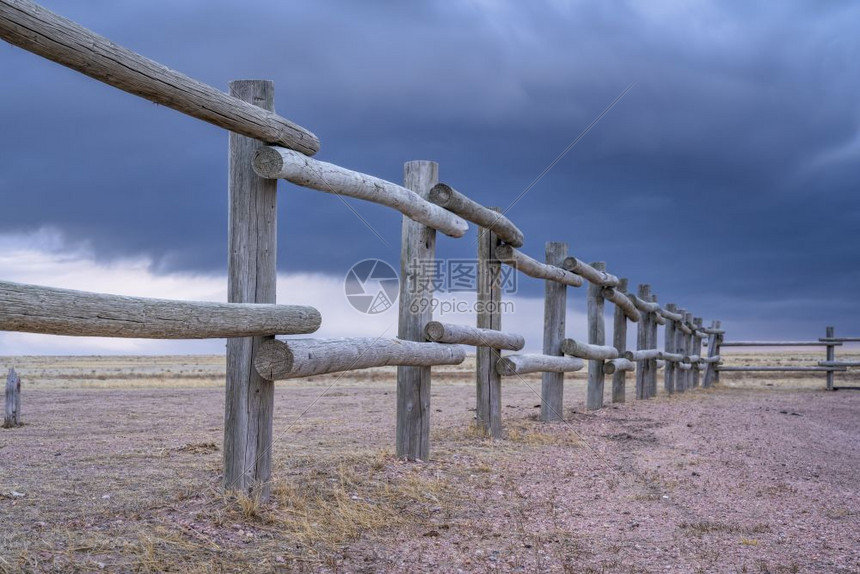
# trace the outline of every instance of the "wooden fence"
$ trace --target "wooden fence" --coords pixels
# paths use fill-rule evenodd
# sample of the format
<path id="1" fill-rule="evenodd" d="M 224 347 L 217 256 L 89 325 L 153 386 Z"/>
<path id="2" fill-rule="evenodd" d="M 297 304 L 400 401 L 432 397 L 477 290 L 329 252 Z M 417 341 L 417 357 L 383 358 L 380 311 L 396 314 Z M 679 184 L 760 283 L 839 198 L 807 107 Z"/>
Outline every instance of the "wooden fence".
<path id="1" fill-rule="evenodd" d="M 860 337 L 835 337 L 835 327 L 827 326 L 825 337 L 812 341 L 719 341 L 718 345 L 725 347 L 825 347 L 825 359 L 812 366 L 739 366 L 718 364 L 716 373 L 723 372 L 822 372 L 826 373 L 826 390 L 853 389 L 857 387 L 842 386 L 838 387 L 834 386 L 834 374 L 838 372 L 844 372 L 850 368 L 860 367 L 860 362 L 854 361 L 838 361 L 835 357 L 835 348 L 846 342 L 860 342 Z"/>
<path id="2" fill-rule="evenodd" d="M 554 422 L 563 418 L 564 373 L 588 369 L 587 409 L 602 408 L 606 375 L 611 375 L 611 401 L 625 401 L 627 374 L 635 372 L 636 398 L 647 399 L 657 395 L 659 370 L 667 393 L 683 392 L 717 382 L 723 333 L 719 320 L 704 328 L 702 319 L 671 303 L 660 307 L 650 285 L 639 285 L 636 294 L 629 293 L 628 279 L 608 273 L 605 262 L 584 263 L 569 253 L 567 243 L 547 242 L 543 263 L 519 250 L 526 243 L 522 232 L 499 209 L 482 206 L 438 179 L 438 164 L 427 160 L 406 163 L 403 186 L 311 158 L 319 150 L 319 141 L 310 131 L 274 113 L 274 84 L 259 79 L 231 82 L 229 95 L 153 62 L 27 0 L 0 0 L 0 38 L 120 89 L 229 130 L 229 303 L 194 303 L 102 295 L 1 282 L 0 330 L 72 335 L 167 338 L 228 338 L 224 449 L 224 488 L 269 497 L 274 380 L 397 364 L 396 452 L 399 457 L 427 460 L 430 448 L 429 434 L 431 366 L 461 363 L 466 357 L 461 345 L 476 346 L 477 424 L 488 435 L 498 438 L 502 434 L 501 393 L 503 378 L 541 372 L 541 420 Z M 314 189 L 382 204 L 403 213 L 398 337 L 394 339 L 275 339 L 274 335 L 314 333 L 321 323 L 320 313 L 311 307 L 276 304 L 276 179 Z M 473 328 L 434 321 L 430 306 L 415 306 L 416 299 L 433 295 L 417 287 L 432 284 L 428 262 L 435 261 L 436 231 L 457 239 L 466 233 L 469 221 L 478 227 L 477 325 Z M 524 337 L 501 330 L 501 265 L 545 281 L 544 346 L 541 354 L 522 354 Z M 587 284 L 588 341 L 565 338 L 566 290 Z M 614 305 L 612 345 L 607 344 L 604 317 L 606 301 Z M 636 350 L 627 349 L 627 322 L 637 323 Z M 658 326 L 665 327 L 665 346 L 657 348 Z"/>

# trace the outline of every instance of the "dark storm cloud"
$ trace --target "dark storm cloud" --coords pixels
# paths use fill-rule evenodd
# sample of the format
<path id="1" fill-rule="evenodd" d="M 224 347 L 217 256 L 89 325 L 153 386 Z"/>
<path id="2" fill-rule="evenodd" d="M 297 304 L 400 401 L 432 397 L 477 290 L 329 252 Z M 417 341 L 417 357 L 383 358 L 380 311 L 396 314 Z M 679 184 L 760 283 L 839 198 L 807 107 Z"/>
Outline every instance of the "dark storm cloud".
<path id="1" fill-rule="evenodd" d="M 676 301 L 708 316 L 774 325 L 780 316 L 794 317 L 794 330 L 824 322 L 860 323 L 860 304 L 854 295 L 860 272 L 856 235 L 860 228 L 858 108 L 860 7 L 853 3 L 513 3 L 485 2 L 264 2 L 249 9 L 241 2 L 47 3 L 48 7 L 156 60 L 223 89 L 231 78 L 266 77 L 276 81 L 278 111 L 321 136 L 321 159 L 399 182 L 404 160 L 437 159 L 443 179 L 483 203 L 505 207 L 628 85 L 636 86 L 509 214 L 527 234 L 526 253 L 541 258 L 545 240 L 568 240 L 572 252 L 586 260 L 605 259 L 613 272 L 653 285 L 663 301 Z M 88 239 L 102 259 L 145 253 L 162 269 L 223 270 L 226 246 L 226 133 L 117 91 L 17 49 L 3 45 L 0 60 L 5 79 L 0 97 L 0 189 L 5 214 L 0 231 L 24 230 L 52 224 L 74 240 Z M 350 202 L 388 242 L 382 243 L 335 197 L 285 185 L 280 200 L 281 268 L 341 273 L 358 259 L 375 256 L 398 260 L 399 217 L 380 207 Z M 442 239 L 441 255 L 470 256 L 474 242 Z M 525 292 L 539 295 L 541 283 L 523 281 Z"/>

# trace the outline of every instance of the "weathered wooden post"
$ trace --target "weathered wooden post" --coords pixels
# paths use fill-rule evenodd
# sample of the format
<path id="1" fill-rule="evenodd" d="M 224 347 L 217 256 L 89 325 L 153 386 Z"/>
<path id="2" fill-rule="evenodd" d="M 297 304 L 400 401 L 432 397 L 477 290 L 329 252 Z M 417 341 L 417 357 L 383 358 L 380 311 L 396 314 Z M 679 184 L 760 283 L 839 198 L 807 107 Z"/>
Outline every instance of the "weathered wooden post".
<path id="1" fill-rule="evenodd" d="M 625 351 L 627 346 L 627 315 L 621 307 L 616 304 L 615 306 L 613 320 L 613 344 L 619 353 L 619 357 L 623 357 Z M 618 369 L 613 372 L 612 379 L 612 403 L 621 403 L 626 401 L 626 370 Z M 620 278 L 615 290 L 625 296 L 628 285 L 628 278 Z"/>
<path id="2" fill-rule="evenodd" d="M 501 330 L 501 262 L 495 257 L 495 250 L 502 243 L 497 235 L 489 229 L 478 227 L 477 310 L 477 328 Z M 501 357 L 499 349 L 479 345 L 476 349 L 477 396 L 476 413 L 478 430 L 494 438 L 501 438 L 501 376 L 496 368 L 496 363 Z M 499 208 L 490 208 L 499 213 Z"/>
<path id="3" fill-rule="evenodd" d="M 12 428 L 22 424 L 22 420 L 20 402 L 20 387 L 21 385 L 20 378 L 14 368 L 10 368 L 7 377 L 5 392 L 5 412 L 3 428 Z"/>
<path id="4" fill-rule="evenodd" d="M 400 339 L 412 341 L 424 341 L 424 327 L 432 318 L 432 304 L 435 263 L 436 230 L 403 216 L 402 224 L 401 255 L 401 275 L 398 335 Z M 396 455 L 401 458 L 425 461 L 429 459 L 430 443 L 429 439 L 430 411 L 431 367 L 398 366 L 397 374 Z M 404 164 L 404 186 L 427 200 L 431 188 L 438 182 L 438 163 L 430 161 L 411 161 Z"/>
<path id="5" fill-rule="evenodd" d="M 692 321 L 693 317 L 691 312 L 684 312 L 684 322 L 690 332 L 685 333 L 684 342 L 684 349 L 683 354 L 690 355 L 693 353 L 693 341 L 695 338 L 692 331 Z M 684 379 L 684 387 L 686 391 L 692 388 L 692 368 L 685 371 L 683 379 Z"/>
<path id="6" fill-rule="evenodd" d="M 715 338 L 714 356 L 721 356 L 721 344 L 724 337 L 724 333 L 718 333 Z M 714 367 L 712 379 L 712 384 L 718 384 L 719 382 L 720 372 L 717 364 Z M 721 330 L 721 321 L 715 321 L 715 326 L 717 330 Z"/>
<path id="7" fill-rule="evenodd" d="M 697 360 L 692 366 L 692 387 L 697 389 L 700 385 L 700 365 Z M 700 356 L 702 346 L 700 338 L 694 334 L 692 338 L 693 347 L 691 353 L 693 355 Z M 695 317 L 692 321 L 697 329 L 703 328 L 703 318 L 699 317 Z"/>
<path id="8" fill-rule="evenodd" d="M 681 319 L 675 326 L 675 335 L 674 352 L 682 355 L 686 355 L 686 331 L 689 330 L 685 323 L 686 311 L 683 309 L 677 309 L 678 314 L 681 315 Z M 686 382 L 689 371 L 680 368 L 676 368 L 675 379 L 675 392 L 685 392 L 687 387 Z"/>
<path id="9" fill-rule="evenodd" d="M 643 350 L 650 349 L 649 344 L 652 317 L 651 313 L 643 311 L 641 314 L 641 318 L 637 326 L 637 350 Z M 636 372 L 636 399 L 647 399 L 647 374 L 649 367 L 650 361 L 646 359 L 638 361 Z M 650 284 L 640 284 L 638 287 L 637 295 L 640 300 L 648 302 L 650 296 Z"/>
<path id="10" fill-rule="evenodd" d="M 230 132 L 229 139 L 229 170 L 228 301 L 232 303 L 276 303 L 277 206 L 277 180 L 260 178 L 253 170 L 252 162 L 256 152 L 263 144 L 257 140 Z M 224 490 L 242 492 L 264 501 L 268 499 L 271 462 L 274 384 L 262 378 L 253 366 L 253 358 L 261 343 L 270 337 L 227 339 L 227 357 L 224 444 Z M 240 80 L 229 83 L 231 95 L 269 111 L 274 111 L 274 84 L 269 80 Z"/>
<path id="11" fill-rule="evenodd" d="M 718 364 L 714 362 L 710 362 L 706 364 L 703 380 L 703 387 L 708 388 L 712 386 L 716 381 L 716 377 L 718 373 Z M 709 335 L 708 352 L 708 358 L 713 359 L 719 356 L 719 333 L 714 332 Z M 717 332 L 720 328 L 720 321 L 712 321 L 712 329 Z"/>
<path id="12" fill-rule="evenodd" d="M 834 387 L 834 370 L 828 370 L 826 374 L 826 388 L 828 391 L 832 391 Z M 832 344 L 827 344 L 826 349 L 826 361 L 831 362 L 835 361 L 835 346 Z M 831 339 L 835 337 L 835 326 L 826 326 L 826 338 Z"/>
<path id="13" fill-rule="evenodd" d="M 657 370 L 658 372 L 657 357 L 648 360 L 648 369 L 646 372 L 647 381 L 646 382 L 646 394 L 647 398 L 654 398 L 657 394 Z M 656 313 L 648 313 L 649 319 L 648 349 L 657 349 L 659 320 L 664 322 L 660 316 Z M 651 293 L 648 300 L 653 303 L 657 303 L 657 294 Z"/>
<path id="14" fill-rule="evenodd" d="M 562 356 L 561 343 L 565 335 L 566 303 L 566 285 L 553 280 L 545 280 L 545 301 L 543 355 Z M 541 397 L 541 420 L 546 422 L 563 420 L 563 394 L 564 372 L 543 372 L 542 376 Z M 567 256 L 568 246 L 565 242 L 546 242 L 546 264 L 560 267 Z"/>
<path id="15" fill-rule="evenodd" d="M 601 346 L 605 345 L 605 329 L 603 286 L 589 282 L 587 298 L 588 343 Z M 596 410 L 603 407 L 604 387 L 605 377 L 603 360 L 588 360 L 588 380 L 586 406 L 586 410 Z M 592 262 L 591 266 L 599 271 L 606 271 L 606 262 Z"/>
<path id="16" fill-rule="evenodd" d="M 666 360 L 664 371 L 664 390 L 669 394 L 675 393 L 675 362 Z M 675 321 L 671 320 L 667 320 L 664 332 L 664 348 L 667 353 L 675 354 Z M 673 303 L 668 303 L 665 307 L 667 311 L 674 313 L 678 307 Z"/>

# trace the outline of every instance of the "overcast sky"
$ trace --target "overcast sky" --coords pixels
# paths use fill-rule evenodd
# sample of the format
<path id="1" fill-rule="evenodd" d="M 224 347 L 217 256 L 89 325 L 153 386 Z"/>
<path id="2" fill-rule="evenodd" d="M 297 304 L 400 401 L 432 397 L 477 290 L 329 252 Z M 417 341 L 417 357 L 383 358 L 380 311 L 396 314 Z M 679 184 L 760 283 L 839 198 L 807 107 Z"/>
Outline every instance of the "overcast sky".
<path id="1" fill-rule="evenodd" d="M 321 139 L 319 159 L 399 182 L 405 160 L 438 160 L 441 179 L 483 204 L 506 207 L 629 86 L 633 87 L 508 213 L 527 236 L 523 251 L 542 260 L 546 241 L 568 241 L 571 254 L 587 261 L 606 260 L 609 272 L 652 286 L 662 302 L 675 302 L 708 319 L 720 319 L 736 337 L 819 337 L 828 323 L 844 334 L 860 332 L 860 193 L 860 4 L 853 2 L 505 2 L 488 0 L 453 2 L 214 1 L 138 2 L 46 0 L 47 7 L 131 49 L 223 90 L 231 79 L 262 78 L 275 80 L 277 112 L 315 132 Z M 4 43 L 0 45 L 0 200 L 0 278 L 129 294 L 223 299 L 226 292 L 226 132 L 122 92 Z M 400 217 L 394 211 L 355 200 L 349 202 L 384 238 L 380 240 L 335 197 L 280 182 L 279 263 L 283 302 L 317 302 L 329 335 L 344 334 L 363 318 L 341 312 L 338 288 L 351 264 L 364 258 L 399 259 Z M 164 350 L 158 346 L 129 346 L 5 335 L 0 341 L 8 351 Z M 522 325 L 539 347 L 542 282 L 522 279 L 517 300 L 523 304 L 506 324 Z M 471 257 L 475 246 L 471 233 L 464 241 L 439 237 L 440 257 Z M 585 290 L 571 294 L 572 332 L 579 332 Z M 208 350 L 214 347 L 196 344 L 171 349 Z"/>

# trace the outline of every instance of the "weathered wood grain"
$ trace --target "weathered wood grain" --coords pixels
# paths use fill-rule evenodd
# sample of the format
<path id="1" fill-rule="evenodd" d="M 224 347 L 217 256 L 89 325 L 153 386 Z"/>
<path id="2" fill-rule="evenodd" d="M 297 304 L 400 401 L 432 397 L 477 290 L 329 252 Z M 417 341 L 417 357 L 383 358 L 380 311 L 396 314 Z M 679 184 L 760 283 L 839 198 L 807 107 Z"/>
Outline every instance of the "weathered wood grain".
<path id="1" fill-rule="evenodd" d="M 609 287 L 613 287 L 617 285 L 619 280 L 616 276 L 608 273 L 603 269 L 598 269 L 591 265 L 585 263 L 570 255 L 562 262 L 561 267 L 565 270 L 580 276 L 586 279 L 593 285 Z"/>
<path id="2" fill-rule="evenodd" d="M 308 130 L 270 111 L 256 106 L 168 68 L 114 43 L 28 0 L 3 0 L 0 4 L 0 37 L 10 43 L 119 89 L 244 136 L 285 146 L 308 155 L 316 153 L 320 146 L 318 138 Z"/>
<path id="3" fill-rule="evenodd" d="M 20 398 L 21 383 L 20 378 L 14 368 L 10 368 L 7 375 L 5 390 L 5 404 L 3 428 L 13 428 L 22 424 L 21 407 L 21 396 Z"/>
<path id="4" fill-rule="evenodd" d="M 355 338 L 267 340 L 261 346 L 255 357 L 254 366 L 263 378 L 270 380 L 284 380 L 384 366 L 414 366 L 451 365 L 461 363 L 466 357 L 465 349 L 457 345 L 423 342 L 417 342 L 388 338 L 359 337 Z"/>
<path id="5" fill-rule="evenodd" d="M 634 322 L 640 321 L 640 313 L 625 292 L 620 291 L 618 287 L 607 287 L 603 288 L 602 295 L 605 299 L 613 303 L 616 307 L 620 308 L 627 318 Z M 623 280 L 619 278 L 619 286 Z"/>
<path id="6" fill-rule="evenodd" d="M 565 338 L 562 342 L 561 347 L 563 354 L 572 356 L 589 360 L 598 360 L 603 361 L 618 358 L 619 354 L 617 348 L 613 346 L 601 345 L 586 343 L 569 338 Z"/>
<path id="7" fill-rule="evenodd" d="M 432 275 L 435 265 L 436 230 L 404 215 L 402 222 L 398 338 L 405 341 L 424 342 L 424 326 L 432 320 L 432 306 L 426 303 L 432 299 L 434 279 Z M 398 366 L 397 374 L 396 457 L 412 460 L 428 460 L 430 449 L 430 431 L 431 371 L 430 366 Z M 438 163 L 430 161 L 411 161 L 404 164 L 404 186 L 425 201 L 430 189 L 438 182 Z"/>
<path id="8" fill-rule="evenodd" d="M 834 342 L 830 341 L 826 348 L 826 361 L 831 362 L 835 361 L 835 349 Z M 833 371 L 828 371 L 826 375 L 826 387 L 828 391 L 832 391 L 834 386 L 834 376 Z M 826 326 L 826 338 L 831 339 L 835 338 L 835 330 L 834 326 Z"/>
<path id="9" fill-rule="evenodd" d="M 500 240 L 515 247 L 521 247 L 524 242 L 524 234 L 511 221 L 498 210 L 486 207 L 478 203 L 455 190 L 447 184 L 439 183 L 431 189 L 428 197 L 429 201 L 448 210 L 466 220 L 474 223 L 484 230 L 489 230 L 495 233 Z"/>
<path id="10" fill-rule="evenodd" d="M 637 296 L 630 294 L 630 298 L 642 315 L 637 325 L 637 351 L 651 350 L 652 348 L 649 344 L 651 324 L 651 314 L 657 306 L 647 302 L 650 292 L 650 284 L 639 284 Z M 624 358 L 638 361 L 636 372 L 636 384 L 635 391 L 637 399 L 647 399 L 647 390 L 646 386 L 648 367 L 648 358 L 637 356 L 628 351 Z M 660 353 L 655 348 L 653 352 Z"/>
<path id="11" fill-rule="evenodd" d="M 560 361 L 548 361 L 552 364 L 571 365 L 576 363 L 565 362 L 561 348 L 561 343 L 565 335 L 567 292 L 566 283 L 550 279 L 551 275 L 546 277 L 545 292 L 543 355 L 522 355 L 534 365 L 535 361 L 544 357 L 564 359 Z M 554 369 L 539 369 L 542 373 L 541 398 L 541 420 L 546 422 L 563 420 L 563 404 L 564 370 Z M 567 255 L 568 247 L 564 242 L 547 242 L 545 247 L 546 265 L 540 264 L 542 268 L 555 269 L 562 273 L 580 280 L 577 276 L 568 273 L 559 267 Z M 496 250 L 497 254 L 509 245 Z M 522 372 L 514 365 L 514 372 Z M 511 248 L 511 253 L 517 253 Z"/>
<path id="12" fill-rule="evenodd" d="M 387 206 L 396 210 L 418 223 L 434 229 L 452 237 L 462 237 L 468 229 L 467 222 L 453 213 L 427 200 L 427 193 L 420 194 L 408 188 L 385 180 L 314 159 L 285 148 L 274 146 L 264 146 L 258 150 L 253 160 L 254 169 L 262 177 L 273 179 L 284 179 L 298 185 L 327 193 L 357 198 Z"/>
<path id="13" fill-rule="evenodd" d="M 633 362 L 623 358 L 609 359 L 603 363 L 604 374 L 621 374 L 626 372 L 635 370 L 636 366 Z M 625 402 L 623 401 L 619 401 L 613 398 L 613 402 Z"/>
<path id="14" fill-rule="evenodd" d="M 229 136 L 228 190 L 228 302 L 233 303 L 276 303 L 277 222 L 277 182 L 259 177 L 251 168 L 251 161 L 261 144 L 258 140 L 231 132 Z M 261 377 L 253 366 L 254 357 L 262 342 L 272 337 L 246 337 L 227 339 L 224 447 L 224 490 L 240 492 L 267 501 L 270 493 L 274 383 Z M 274 86 L 272 82 L 259 80 L 241 80 L 230 83 L 231 95 L 246 102 L 251 102 L 269 111 L 274 111 Z"/>
<path id="15" fill-rule="evenodd" d="M 431 320 L 425 327 L 426 340 L 435 342 L 470 345 L 478 347 L 482 346 L 497 349 L 520 351 L 525 345 L 524 337 L 517 334 L 486 328 L 477 328 L 464 325 L 449 324 Z"/>
<path id="16" fill-rule="evenodd" d="M 110 295 L 0 281 L 0 330 L 57 335 L 165 339 L 190 339 L 244 337 L 280 334 L 307 334 L 317 330 L 321 322 L 321 315 L 314 307 L 285 305 L 193 302 Z"/>
<path id="17" fill-rule="evenodd" d="M 496 250 L 496 256 L 500 261 L 531 277 L 556 282 L 562 285 L 576 287 L 583 286 L 583 278 L 566 271 L 560 267 L 560 261 L 556 264 L 544 264 L 530 257 L 508 245 L 501 245 Z"/>
<path id="18" fill-rule="evenodd" d="M 473 334 L 472 340 L 477 339 L 476 348 L 476 418 L 478 430 L 494 438 L 502 438 L 502 395 L 501 376 L 495 368 L 500 355 L 500 349 L 520 350 L 524 345 L 524 339 L 518 335 L 501 332 L 501 263 L 495 256 L 495 249 L 502 243 L 497 234 L 490 230 L 478 228 L 477 253 L 478 259 L 476 300 L 479 305 L 476 315 L 477 328 Z M 426 330 L 429 335 L 435 329 L 430 322 Z M 494 213 L 498 213 L 497 208 L 490 208 Z"/>
<path id="19" fill-rule="evenodd" d="M 616 301 L 613 317 L 613 345 L 621 358 L 627 347 L 627 319 L 639 321 L 639 313 L 632 304 L 626 294 L 628 286 L 628 278 L 620 278 L 617 286 L 613 288 L 604 288 L 604 296 L 607 290 L 611 290 L 614 296 L 624 299 L 630 307 L 626 308 Z M 617 368 L 621 363 L 613 364 L 612 378 L 612 403 L 622 403 L 626 401 L 626 368 Z M 632 319 L 631 310 L 635 315 L 636 319 Z M 626 361 L 630 365 L 635 367 L 632 362 Z M 605 365 L 603 371 L 607 373 Z"/>
<path id="20" fill-rule="evenodd" d="M 628 350 L 623 353 L 623 358 L 636 362 L 657 359 L 664 353 L 658 349 L 638 349 L 636 350 Z"/>
<path id="21" fill-rule="evenodd" d="M 588 380 L 586 398 L 586 410 L 597 410 L 603 407 L 605 380 L 603 364 L 604 358 L 618 358 L 617 350 L 613 347 L 605 346 L 605 329 L 603 288 L 600 284 L 590 283 L 587 292 L 588 346 L 588 351 L 593 355 L 589 357 L 588 372 Z M 599 274 L 609 275 L 605 273 L 606 262 L 593 262 L 587 266 Z M 576 341 L 568 338 L 570 351 L 585 351 L 584 347 L 577 347 Z M 564 262 L 570 261 L 571 257 L 567 257 Z M 617 279 L 613 277 L 614 283 L 618 283 Z M 566 352 L 563 342 L 562 350 Z"/>
<path id="22" fill-rule="evenodd" d="M 658 358 L 648 359 L 648 369 L 646 375 L 646 392 L 647 398 L 652 398 L 657 396 L 657 366 Z M 658 325 L 663 324 L 667 321 L 657 312 L 650 313 L 648 340 L 647 348 L 657 348 L 658 338 Z M 657 295 L 652 292 L 648 294 L 648 299 L 652 304 L 657 304 Z"/>
<path id="23" fill-rule="evenodd" d="M 506 376 L 520 375 L 531 373 L 547 373 L 560 374 L 582 370 L 585 365 L 583 360 L 571 357 L 553 356 L 538 354 L 507 355 L 497 362 L 497 369 L 500 374 Z M 560 418 L 562 413 L 558 413 L 558 417 Z"/>
<path id="24" fill-rule="evenodd" d="M 664 346 L 665 352 L 660 356 L 663 360 L 667 361 L 664 372 L 664 390 L 669 394 L 675 393 L 675 373 L 674 362 L 682 358 L 682 355 L 675 353 L 675 323 L 683 318 L 681 315 L 675 312 L 677 306 L 673 303 L 669 303 L 660 312 L 669 320 L 664 330 Z"/>

